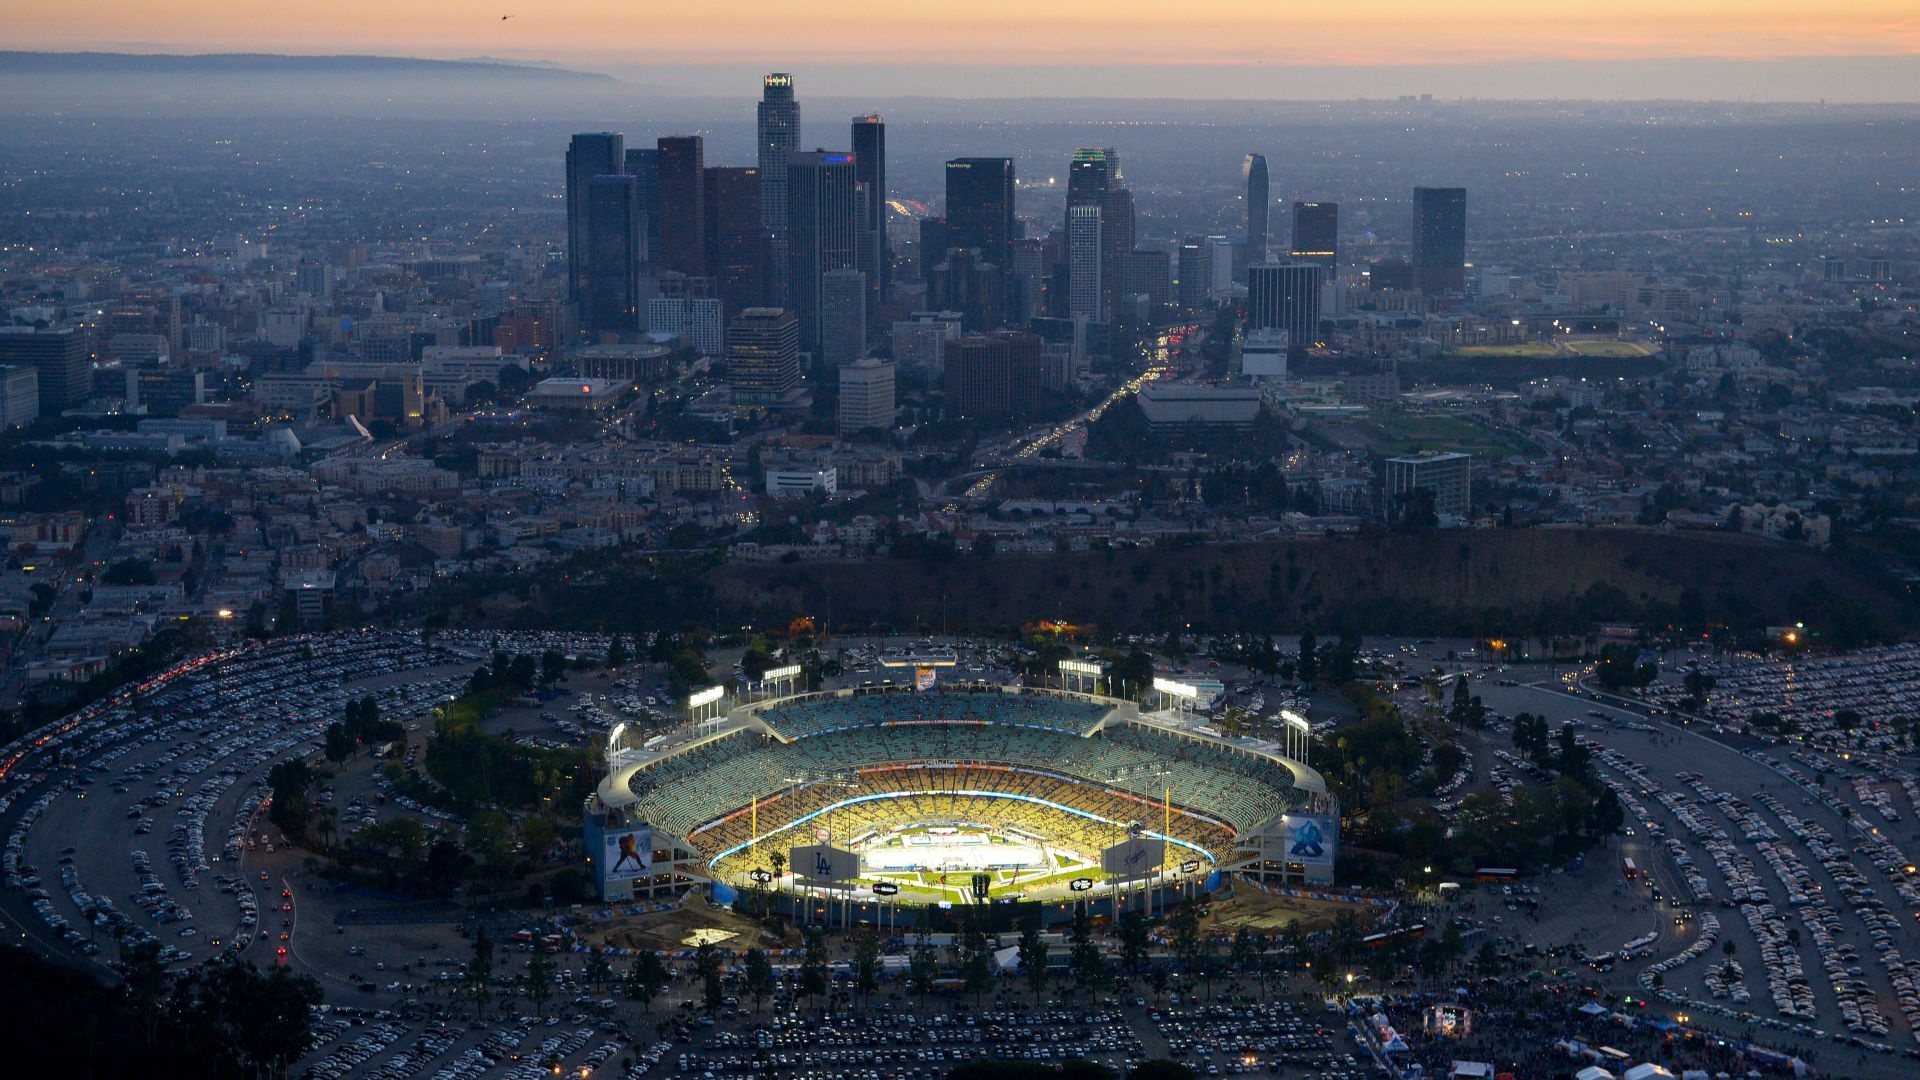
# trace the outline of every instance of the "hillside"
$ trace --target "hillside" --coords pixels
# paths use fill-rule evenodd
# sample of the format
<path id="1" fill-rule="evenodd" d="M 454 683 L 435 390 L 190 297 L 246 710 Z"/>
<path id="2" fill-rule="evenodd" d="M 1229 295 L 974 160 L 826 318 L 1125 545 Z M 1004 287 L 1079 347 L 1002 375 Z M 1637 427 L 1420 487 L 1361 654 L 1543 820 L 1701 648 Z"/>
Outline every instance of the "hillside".
<path id="1" fill-rule="evenodd" d="M 1583 630 L 1596 622 L 1715 618 L 1739 627 L 1804 621 L 1810 626 L 1834 625 L 1853 637 L 1914 627 L 1915 612 L 1865 572 L 1829 553 L 1722 533 L 1533 529 L 1406 535 L 1374 533 L 1315 541 L 1025 557 L 958 556 L 943 562 L 911 560 L 716 567 L 697 572 L 659 572 L 626 562 L 601 570 L 464 600 L 448 597 L 460 619 L 500 624 L 625 628 L 778 623 L 802 614 L 828 620 L 843 633 L 879 626 L 1001 630 L 1044 619 L 1089 623 L 1114 631 L 1162 631 L 1187 625 L 1214 631 L 1350 626 L 1367 632 L 1529 634 Z"/>

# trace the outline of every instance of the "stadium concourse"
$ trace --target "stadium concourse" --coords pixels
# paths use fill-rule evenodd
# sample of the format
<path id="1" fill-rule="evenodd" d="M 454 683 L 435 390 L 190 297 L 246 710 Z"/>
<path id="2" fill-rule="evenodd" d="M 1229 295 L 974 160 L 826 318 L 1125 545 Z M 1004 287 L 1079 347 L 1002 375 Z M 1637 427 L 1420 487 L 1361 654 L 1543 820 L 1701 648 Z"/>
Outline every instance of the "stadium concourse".
<path id="1" fill-rule="evenodd" d="M 672 895 L 701 886 L 721 901 L 754 884 L 774 889 L 792 909 L 800 899 L 837 909 L 836 920 L 914 922 L 917 911 L 975 900 L 1048 903 L 1074 897 L 1098 904 L 1152 907 L 1235 874 L 1273 885 L 1331 882 L 1337 845 L 1338 807 L 1319 774 L 1265 741 L 1223 738 L 1176 715 L 1143 714 L 1132 701 L 1055 690 L 975 684 L 929 690 L 877 687 L 804 694 L 742 705 L 680 736 L 624 746 L 617 731 L 608 750 L 608 774 L 584 806 L 583 822 L 596 881 L 606 899 Z M 792 853 L 804 849 L 805 867 L 782 868 Z"/>

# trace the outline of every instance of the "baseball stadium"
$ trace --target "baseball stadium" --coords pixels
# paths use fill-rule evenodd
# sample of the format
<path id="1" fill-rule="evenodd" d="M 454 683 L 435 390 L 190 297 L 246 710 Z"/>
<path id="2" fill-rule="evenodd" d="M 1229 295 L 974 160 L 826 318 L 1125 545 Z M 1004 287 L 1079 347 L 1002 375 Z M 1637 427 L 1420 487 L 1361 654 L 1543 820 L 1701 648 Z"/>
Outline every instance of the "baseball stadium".
<path id="1" fill-rule="evenodd" d="M 1040 904 L 1064 909 L 1066 900 L 1152 908 L 1239 875 L 1268 885 L 1331 882 L 1339 811 L 1320 774 L 1266 742 L 1221 737 L 1177 712 L 1151 713 L 1131 701 L 1050 689 L 957 684 L 934 689 L 877 687 L 773 698 L 720 711 L 686 731 L 630 746 L 617 730 L 607 752 L 608 773 L 584 808 L 585 839 L 602 897 L 613 900 L 672 895 L 699 887 L 724 904 L 744 889 L 766 889 L 791 911 L 825 913 L 828 920 L 916 922 L 915 913 L 974 904 Z"/>

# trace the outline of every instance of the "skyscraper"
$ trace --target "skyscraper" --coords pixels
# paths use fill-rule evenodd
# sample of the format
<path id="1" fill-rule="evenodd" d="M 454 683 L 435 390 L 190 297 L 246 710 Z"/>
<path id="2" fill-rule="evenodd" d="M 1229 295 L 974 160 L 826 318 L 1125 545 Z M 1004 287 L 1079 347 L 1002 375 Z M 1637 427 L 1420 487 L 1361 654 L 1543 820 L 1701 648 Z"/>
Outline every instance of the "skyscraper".
<path id="1" fill-rule="evenodd" d="M 1201 237 L 1191 236 L 1183 241 L 1177 253 L 1178 305 L 1190 311 L 1197 311 L 1206 304 L 1211 290 L 1211 278 L 1207 247 Z"/>
<path id="2" fill-rule="evenodd" d="M 566 154 L 567 266 L 567 300 L 580 301 L 584 280 L 584 261 L 588 245 L 586 230 L 588 189 L 593 177 L 621 173 L 623 168 L 623 135 L 613 132 L 573 134 Z"/>
<path id="3" fill-rule="evenodd" d="M 43 330 L 27 326 L 0 326 L 0 365 L 34 369 L 37 374 L 38 405 L 40 416 L 57 415 L 61 410 L 87 400 L 91 384 L 90 365 L 85 337 L 77 325 Z"/>
<path id="4" fill-rule="evenodd" d="M 1013 160 L 1009 158 L 960 158 L 947 161 L 945 169 L 945 189 L 949 247 L 978 249 L 984 258 L 1010 271 L 1012 242 L 1015 238 L 1015 173 Z"/>
<path id="5" fill-rule="evenodd" d="M 1466 249 L 1466 193 L 1464 187 L 1439 188 L 1415 187 L 1413 194 L 1413 227 L 1411 256 L 1416 288 L 1426 293 L 1461 292 L 1464 288 Z"/>
<path id="6" fill-rule="evenodd" d="M 1243 177 L 1245 184 L 1247 248 L 1247 260 L 1250 267 L 1264 261 L 1269 242 L 1269 218 L 1271 202 L 1268 167 L 1263 155 L 1249 152 L 1243 162 Z"/>
<path id="7" fill-rule="evenodd" d="M 657 251 L 659 247 L 658 176 L 659 151 L 654 147 L 636 147 L 626 149 L 624 156 L 625 165 L 622 171 L 635 177 L 639 187 L 640 203 L 647 216 L 647 253 Z"/>
<path id="8" fill-rule="evenodd" d="M 886 235 L 887 206 L 886 135 L 884 119 L 876 113 L 853 118 L 851 128 L 851 144 L 855 162 L 856 181 L 864 188 L 864 200 L 861 206 L 857 268 L 866 274 L 868 293 L 867 310 L 870 317 L 876 313 L 890 275 L 890 258 Z"/>
<path id="9" fill-rule="evenodd" d="M 1263 263 L 1249 267 L 1249 276 L 1246 326 L 1248 330 L 1271 329 L 1285 330 L 1294 349 L 1303 349 L 1318 337 L 1320 266 L 1307 263 Z"/>
<path id="10" fill-rule="evenodd" d="M 579 307 L 582 327 L 593 331 L 632 332 L 640 328 L 641 279 L 645 257 L 646 216 L 636 178 L 631 175 L 617 174 L 594 177 L 588 186 L 586 234 L 588 242 Z"/>
<path id="11" fill-rule="evenodd" d="M 789 161 L 798 144 L 800 125 L 799 107 L 794 95 L 793 76 L 785 73 L 770 73 L 763 78 L 763 97 L 757 108 L 758 162 L 761 180 L 762 218 L 769 237 L 768 264 L 771 269 L 770 293 L 775 303 L 787 303 L 789 264 L 788 217 L 789 210 L 788 171 Z"/>
<path id="12" fill-rule="evenodd" d="M 730 321 L 727 332 L 727 351 L 729 377 L 734 405 L 774 404 L 786 398 L 800 382 L 798 322 L 792 313 L 778 308 L 761 307 L 746 309 Z"/>
<path id="13" fill-rule="evenodd" d="M 1091 321 L 1101 321 L 1102 276 L 1101 266 L 1102 236 L 1101 207 L 1097 202 L 1069 206 L 1068 229 L 1068 314 L 1072 317 L 1084 317 Z"/>
<path id="14" fill-rule="evenodd" d="M 821 276 L 820 358 L 823 365 L 836 366 L 851 362 L 866 354 L 867 286 L 865 274 L 857 269 L 843 268 L 829 271 Z"/>
<path id="15" fill-rule="evenodd" d="M 1290 254 L 1294 262 L 1310 262 L 1322 267 L 1324 280 L 1338 277 L 1338 204 L 1330 202 L 1311 202 L 1295 201 L 1292 205 L 1292 238 Z"/>
<path id="16" fill-rule="evenodd" d="M 659 218 L 660 249 L 651 255 L 656 272 L 678 272 L 693 276 L 706 276 L 703 140 L 699 135 L 686 136 L 663 136 L 658 139 L 657 201 Z"/>
<path id="17" fill-rule="evenodd" d="M 756 167 L 708 167 L 705 171 L 706 238 L 708 247 L 707 269 L 714 278 L 727 318 L 766 302 L 765 277 L 767 242 L 762 220 L 760 173 Z"/>
<path id="18" fill-rule="evenodd" d="M 895 364 L 891 361 L 870 358 L 838 368 L 839 401 L 838 406 L 839 430 L 843 434 L 869 430 L 888 430 L 893 426 L 895 411 Z"/>
<path id="19" fill-rule="evenodd" d="M 820 313 L 823 275 L 837 269 L 857 269 L 856 250 L 858 224 L 855 161 L 850 153 L 818 151 L 793 153 L 788 164 L 788 305 L 799 320 L 802 349 L 817 350 L 820 346 Z"/>

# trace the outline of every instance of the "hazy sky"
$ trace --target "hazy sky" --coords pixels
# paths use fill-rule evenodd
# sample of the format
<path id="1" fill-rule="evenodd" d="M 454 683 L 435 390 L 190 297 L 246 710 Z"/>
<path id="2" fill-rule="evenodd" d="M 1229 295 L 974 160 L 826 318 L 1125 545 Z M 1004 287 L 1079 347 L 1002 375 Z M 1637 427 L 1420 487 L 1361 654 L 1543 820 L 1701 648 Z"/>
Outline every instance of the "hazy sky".
<path id="1" fill-rule="evenodd" d="M 1495 67 L 1504 62 L 1920 56 L 1920 0 L 1452 0 L 1376 0 L 1358 5 L 1261 0 L 980 0 L 931 6 L 869 0 L 699 0 L 331 0 L 318 4 L 270 0 L 90 0 L 8 0 L 8 47 L 51 50 L 341 52 L 553 60 L 630 79 L 650 69 L 671 72 L 676 86 L 706 93 L 700 69 L 910 68 L 919 60 L 939 65 L 944 85 L 924 87 L 925 93 L 992 94 L 996 69 L 1028 73 L 1065 66 L 1133 69 L 1137 96 L 1187 93 L 1195 71 L 1279 65 L 1383 67 L 1438 64 Z M 1078 93 L 1069 71 L 1060 71 L 1061 95 Z M 1911 99 L 1913 90 L 1889 88 L 1887 98 Z"/>

